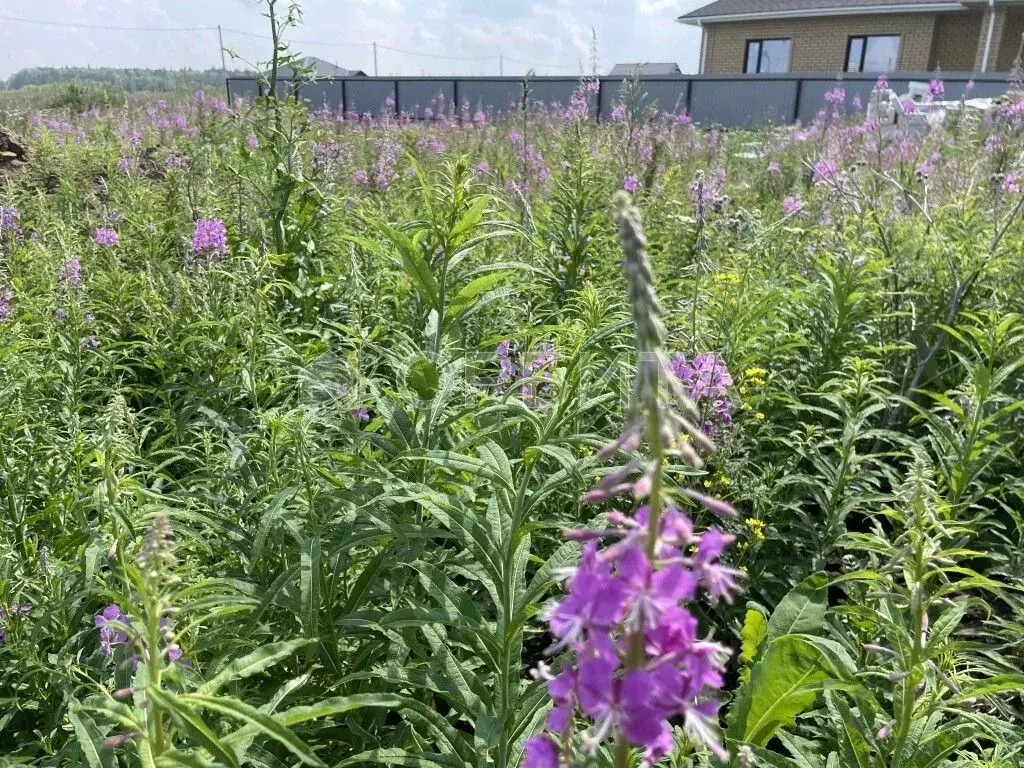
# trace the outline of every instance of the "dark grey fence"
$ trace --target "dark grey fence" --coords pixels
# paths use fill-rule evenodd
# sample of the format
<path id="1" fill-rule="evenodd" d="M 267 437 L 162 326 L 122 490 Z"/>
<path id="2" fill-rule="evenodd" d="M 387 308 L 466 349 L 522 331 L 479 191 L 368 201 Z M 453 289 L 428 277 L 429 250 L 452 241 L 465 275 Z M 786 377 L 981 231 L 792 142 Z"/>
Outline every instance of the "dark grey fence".
<path id="1" fill-rule="evenodd" d="M 841 75 L 805 74 L 658 76 L 640 78 L 644 103 L 674 114 L 684 109 L 696 122 L 732 127 L 747 127 L 772 122 L 776 123 L 809 122 L 825 104 L 824 93 L 840 84 L 845 90 L 848 109 L 858 95 L 865 105 L 878 76 L 858 73 Z M 524 81 L 521 77 L 406 77 L 394 78 L 362 77 L 354 78 L 329 78 L 299 86 L 298 96 L 315 108 L 377 114 L 383 109 L 424 119 L 428 108 L 468 105 L 471 113 L 479 109 L 492 112 L 505 112 L 522 101 Z M 972 81 L 971 97 L 994 97 L 1006 91 L 1010 82 L 1007 73 L 943 72 L 946 100 L 958 99 Z M 528 80 L 530 102 L 566 106 L 580 79 L 573 77 L 539 77 Z M 597 119 L 608 119 L 626 81 L 620 77 L 599 77 L 599 91 L 592 107 Z M 227 78 L 228 103 L 241 99 L 253 99 L 263 94 L 265 87 L 255 78 Z M 890 72 L 888 82 L 897 93 L 906 93 L 909 81 L 927 82 L 935 74 L 926 72 Z M 284 96 L 294 86 L 289 82 L 278 82 L 279 95 Z"/>

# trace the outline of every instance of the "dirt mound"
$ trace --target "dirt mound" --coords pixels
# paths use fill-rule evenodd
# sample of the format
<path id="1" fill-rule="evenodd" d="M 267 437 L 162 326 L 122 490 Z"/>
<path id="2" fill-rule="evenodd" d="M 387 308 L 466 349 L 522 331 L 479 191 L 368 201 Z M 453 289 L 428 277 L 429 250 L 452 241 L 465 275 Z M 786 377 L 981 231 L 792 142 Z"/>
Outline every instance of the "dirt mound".
<path id="1" fill-rule="evenodd" d="M 14 171 L 28 162 L 28 151 L 25 141 L 11 132 L 0 126 L 0 174 Z"/>

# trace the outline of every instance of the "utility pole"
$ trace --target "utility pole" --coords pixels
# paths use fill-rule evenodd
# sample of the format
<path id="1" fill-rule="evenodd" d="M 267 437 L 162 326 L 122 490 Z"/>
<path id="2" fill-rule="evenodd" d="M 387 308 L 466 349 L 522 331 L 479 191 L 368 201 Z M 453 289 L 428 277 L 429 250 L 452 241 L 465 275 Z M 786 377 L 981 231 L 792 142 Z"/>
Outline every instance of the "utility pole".
<path id="1" fill-rule="evenodd" d="M 499 76 L 503 76 L 503 58 L 504 58 L 502 54 L 499 54 Z"/>
<path id="2" fill-rule="evenodd" d="M 221 25 L 218 24 L 217 28 L 218 32 L 218 36 L 219 42 L 222 65 L 222 71 L 226 74 L 227 70 L 226 63 L 225 50 L 223 42 L 223 38 Z"/>
<path id="3" fill-rule="evenodd" d="M 375 40 L 372 44 L 373 50 L 374 76 L 377 77 L 378 75 L 378 63 L 377 44 Z"/>

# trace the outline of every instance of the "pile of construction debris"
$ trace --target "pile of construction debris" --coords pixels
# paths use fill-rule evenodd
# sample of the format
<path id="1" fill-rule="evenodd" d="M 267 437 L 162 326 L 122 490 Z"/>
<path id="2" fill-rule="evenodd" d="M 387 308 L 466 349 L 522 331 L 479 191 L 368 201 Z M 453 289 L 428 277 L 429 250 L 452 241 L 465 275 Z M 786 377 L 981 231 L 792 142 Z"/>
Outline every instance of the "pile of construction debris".
<path id="1" fill-rule="evenodd" d="M 13 172 L 28 162 L 28 153 L 27 146 L 24 140 L 0 126 L 0 176 Z"/>

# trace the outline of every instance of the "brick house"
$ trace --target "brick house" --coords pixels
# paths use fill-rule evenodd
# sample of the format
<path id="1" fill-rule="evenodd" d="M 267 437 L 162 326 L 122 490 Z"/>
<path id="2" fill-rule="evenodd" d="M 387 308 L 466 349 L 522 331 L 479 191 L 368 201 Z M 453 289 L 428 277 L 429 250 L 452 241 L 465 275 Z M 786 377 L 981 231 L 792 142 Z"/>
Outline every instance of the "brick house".
<path id="1" fill-rule="evenodd" d="M 925 71 L 937 69 L 966 72 L 1009 71 L 1017 55 L 1024 32 L 1024 6 L 1009 0 L 974 2 L 967 0 L 718 0 L 677 18 L 679 22 L 701 27 L 700 73 L 841 72 Z"/>

